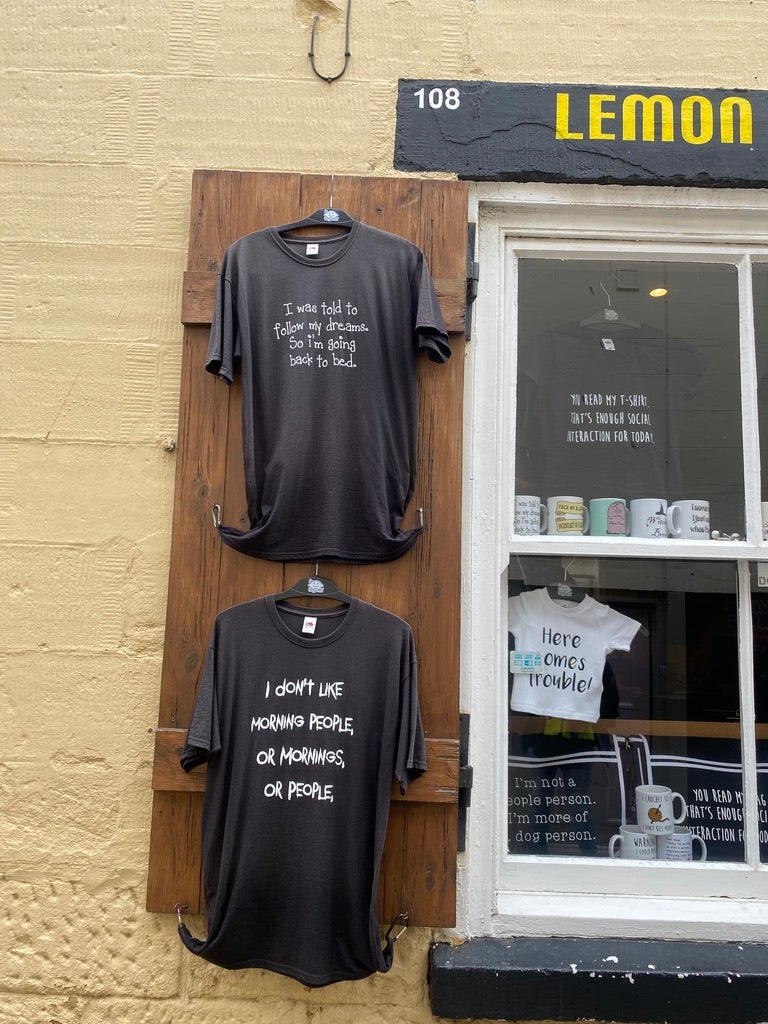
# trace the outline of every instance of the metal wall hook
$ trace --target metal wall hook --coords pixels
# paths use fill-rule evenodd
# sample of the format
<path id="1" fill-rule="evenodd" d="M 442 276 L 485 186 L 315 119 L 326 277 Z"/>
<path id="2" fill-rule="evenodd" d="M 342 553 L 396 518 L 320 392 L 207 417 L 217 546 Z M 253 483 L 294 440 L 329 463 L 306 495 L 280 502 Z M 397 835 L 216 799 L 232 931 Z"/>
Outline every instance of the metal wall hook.
<path id="1" fill-rule="evenodd" d="M 395 942 L 402 936 L 407 929 L 409 921 L 409 916 L 407 912 L 401 912 L 392 921 L 385 935 L 385 940 Z M 395 936 L 392 934 L 395 929 L 399 925 L 403 925 Z"/>
<path id="2" fill-rule="evenodd" d="M 315 62 L 315 41 L 316 27 L 319 16 L 315 15 L 312 26 L 310 45 L 310 49 L 308 54 L 313 72 L 319 77 L 323 79 L 329 84 L 342 76 L 346 72 L 350 54 L 349 45 L 351 0 L 347 0 L 347 5 L 345 23 L 345 40 L 344 63 L 341 71 L 336 74 L 331 76 L 325 75 L 318 71 Z"/>

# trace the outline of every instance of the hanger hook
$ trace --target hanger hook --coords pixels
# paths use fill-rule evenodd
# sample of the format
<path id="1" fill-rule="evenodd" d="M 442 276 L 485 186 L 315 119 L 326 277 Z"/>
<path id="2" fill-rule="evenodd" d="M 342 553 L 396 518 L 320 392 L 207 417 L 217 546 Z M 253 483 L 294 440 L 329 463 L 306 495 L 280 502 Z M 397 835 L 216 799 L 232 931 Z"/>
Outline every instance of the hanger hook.
<path id="1" fill-rule="evenodd" d="M 604 292 L 607 298 L 607 302 L 609 309 L 611 306 L 611 298 L 610 294 L 604 285 L 602 281 L 599 282 L 601 288 Z"/>
<path id="2" fill-rule="evenodd" d="M 315 62 L 315 41 L 316 27 L 319 16 L 315 15 L 313 19 L 310 44 L 309 56 L 312 69 L 317 76 L 325 80 L 329 84 L 342 76 L 346 71 L 350 55 L 349 44 L 349 35 L 351 0 L 347 0 L 347 5 L 345 23 L 345 40 L 344 63 L 340 72 L 332 76 L 324 75 L 318 71 Z"/>

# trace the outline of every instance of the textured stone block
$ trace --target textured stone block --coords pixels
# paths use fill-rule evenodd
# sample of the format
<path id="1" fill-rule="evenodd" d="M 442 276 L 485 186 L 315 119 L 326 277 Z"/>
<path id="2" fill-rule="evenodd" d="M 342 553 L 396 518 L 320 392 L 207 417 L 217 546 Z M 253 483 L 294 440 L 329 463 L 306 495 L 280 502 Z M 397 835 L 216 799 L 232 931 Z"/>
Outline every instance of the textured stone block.
<path id="1" fill-rule="evenodd" d="M 140 169 L 126 166 L 108 166 L 32 164 L 5 164 L 0 175 L 0 238 L 23 242 L 34 236 L 39 241 L 68 243 L 89 242 L 102 245 L 133 241 L 135 235 L 135 223 L 142 175 Z"/>
<path id="2" fill-rule="evenodd" d="M 97 548 L 79 545 L 35 544 L 0 547 L 0 576 L 6 580 L 7 591 L 3 645 L 6 650 L 15 652 L 61 650 L 84 652 L 116 650 L 124 635 L 124 595 L 122 585 L 127 576 L 132 546 L 123 540 Z"/>
<path id="3" fill-rule="evenodd" d="M 62 441 L 148 442 L 153 444 L 176 433 L 178 421 L 181 339 L 181 333 L 164 346 L 154 344 L 116 344 L 64 342 L 5 342 L 0 345 L 0 358 L 9 371 L 0 385 L 0 433 L 18 443 L 23 439 Z"/>
<path id="4" fill-rule="evenodd" d="M 5 87 L 0 93 L 0 160 L 19 160 L 104 164 L 130 161 L 135 142 L 135 79 L 129 75 L 72 74 L 62 75 L 40 70 L 4 72 Z"/>
<path id="5" fill-rule="evenodd" d="M 248 169 L 264 165 L 263 139 L 278 140 L 269 163 L 270 169 L 292 171 L 304 167 L 319 172 L 366 165 L 369 159 L 369 127 L 371 119 L 369 89 L 356 83 L 342 84 L 343 93 L 330 89 L 310 72 L 311 81 L 304 72 L 287 93 L 283 78 L 240 78 L 226 81 L 226 103 L 221 92 L 203 78 L 167 78 L 141 96 L 139 128 L 144 144 L 142 161 L 162 165 L 170 151 L 188 167 L 210 167 L 211 153 L 215 153 L 215 166 Z M 341 133 L 334 130 L 340 94 L 344 96 L 345 115 L 355 130 Z"/>
<path id="6" fill-rule="evenodd" d="M 184 259 L 179 253 L 150 246 L 101 246 L 100 247 L 42 244 L 20 244 L 0 253 L 1 268 L 8 288 L 3 319 L 0 326 L 6 337 L 31 341 L 42 339 L 109 342 L 180 342 L 179 311 L 181 307 L 181 273 Z"/>
<path id="7" fill-rule="evenodd" d="M 28 536 L 45 537 L 48 544 L 96 545 L 121 537 L 128 539 L 141 535 L 148 536 L 159 531 L 169 534 L 175 463 L 174 456 L 163 451 L 159 441 L 150 448 L 125 448 L 101 444 L 55 445 L 9 443 L 0 440 L 0 459 L 8 458 L 6 470 L 0 477 L 0 495 L 7 494 L 13 510 L 0 515 L 0 538 L 21 544 Z M 36 552 L 36 560 L 46 563 L 50 555 L 50 548 Z M 118 584 L 126 583 L 122 576 Z"/>
<path id="8" fill-rule="evenodd" d="M 0 963 L 0 989 L 13 993 L 131 996 L 134 1000 L 172 996 L 177 990 L 177 937 L 155 918 L 145 913 L 139 892 L 131 888 L 89 892 L 76 882 L 64 882 L 44 877 L 43 871 L 35 882 L 0 881 L 0 920 L 4 936 L 4 955 Z"/>
<path id="9" fill-rule="evenodd" d="M 167 51 L 167 37 L 172 25 L 172 9 L 170 5 L 148 5 L 142 0 L 126 0 L 119 5 L 40 5 L 19 0 L 13 0 L 6 8 L 5 30 L 3 40 L 7 66 L 15 68 L 44 68 L 51 71 L 92 71 L 100 74 L 110 71 L 146 72 L 164 67 Z"/>
<path id="10" fill-rule="evenodd" d="M 0 817 L 3 821 L 3 843 L 0 853 L 0 869 L 6 879 L 34 880 L 40 872 L 46 878 L 82 882 L 87 878 L 98 890 L 108 885 L 143 887 L 146 868 L 153 735 L 159 686 L 160 652 L 154 658 L 128 656 L 124 654 L 80 656 L 34 653 L 4 656 L 1 691 L 9 737 L 0 760 Z"/>

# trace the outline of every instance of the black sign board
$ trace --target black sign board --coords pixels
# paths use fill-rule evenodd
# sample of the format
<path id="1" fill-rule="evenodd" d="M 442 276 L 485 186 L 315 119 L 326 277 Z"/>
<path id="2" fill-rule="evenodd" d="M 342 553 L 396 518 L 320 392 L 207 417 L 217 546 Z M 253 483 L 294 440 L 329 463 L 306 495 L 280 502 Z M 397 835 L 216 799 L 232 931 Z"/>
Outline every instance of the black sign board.
<path id="1" fill-rule="evenodd" d="M 455 172 L 459 178 L 477 180 L 639 184 L 714 187 L 760 187 L 768 184 L 768 92 L 737 90 L 702 90 L 655 87 L 503 83 L 482 81 L 399 80 L 394 166 L 398 170 Z"/>

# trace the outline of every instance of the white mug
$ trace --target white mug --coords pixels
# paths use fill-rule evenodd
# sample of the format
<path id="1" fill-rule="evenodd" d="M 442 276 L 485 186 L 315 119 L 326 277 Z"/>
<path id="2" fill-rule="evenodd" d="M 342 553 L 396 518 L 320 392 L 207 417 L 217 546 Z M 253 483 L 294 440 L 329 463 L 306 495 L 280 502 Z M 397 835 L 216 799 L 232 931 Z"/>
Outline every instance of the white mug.
<path id="1" fill-rule="evenodd" d="M 641 498 L 630 500 L 630 535 L 634 537 L 657 538 L 664 538 L 668 537 L 667 518 L 667 500 L 662 498 Z"/>
<path id="2" fill-rule="evenodd" d="M 699 836 L 692 833 L 690 829 L 684 826 L 675 825 L 672 834 L 660 835 L 656 838 L 658 859 L 674 861 L 693 861 L 693 847 L 696 842 L 700 845 L 700 861 L 707 861 L 707 849 L 704 840 Z"/>
<path id="3" fill-rule="evenodd" d="M 546 531 L 548 515 L 547 507 L 541 503 L 540 497 L 531 495 L 516 495 L 514 507 L 514 534 L 520 536 L 537 535 Z"/>
<path id="4" fill-rule="evenodd" d="M 667 509 L 667 526 L 669 535 L 681 539 L 691 539 L 706 540 L 710 539 L 710 527 L 709 502 L 701 499 L 674 502 Z"/>
<path id="5" fill-rule="evenodd" d="M 608 851 L 611 858 L 643 860 L 655 860 L 657 856 L 657 840 L 655 836 L 646 833 L 639 825 L 629 824 L 620 826 L 619 833 L 610 837 Z M 617 845 L 620 852 L 616 852 Z"/>
<path id="6" fill-rule="evenodd" d="M 548 516 L 547 531 L 548 535 L 562 536 L 585 535 L 589 528 L 589 511 L 585 506 L 582 498 L 575 496 L 559 495 L 547 498 L 547 510 Z"/>
<path id="7" fill-rule="evenodd" d="M 762 533 L 763 540 L 768 540 L 768 502 L 761 502 L 761 511 Z"/>
<path id="8" fill-rule="evenodd" d="M 647 833 L 659 836 L 673 833 L 675 824 L 680 824 L 685 819 L 687 812 L 687 804 L 682 795 L 665 786 L 652 784 L 637 786 L 635 790 L 637 824 Z M 681 807 L 680 816 L 675 816 L 673 806 L 675 799 L 679 800 Z"/>

